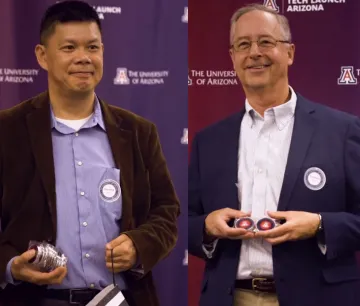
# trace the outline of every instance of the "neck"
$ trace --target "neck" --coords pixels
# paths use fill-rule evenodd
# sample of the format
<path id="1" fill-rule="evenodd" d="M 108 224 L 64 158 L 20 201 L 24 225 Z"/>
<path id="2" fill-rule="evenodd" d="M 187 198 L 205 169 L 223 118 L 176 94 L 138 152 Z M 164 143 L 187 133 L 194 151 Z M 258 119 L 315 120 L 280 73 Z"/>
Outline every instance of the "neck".
<path id="1" fill-rule="evenodd" d="M 288 83 L 284 84 L 279 84 L 277 87 L 276 85 L 271 88 L 252 89 L 248 88 L 244 88 L 245 94 L 248 101 L 252 108 L 263 117 L 266 110 L 270 108 L 275 107 L 284 103 L 290 100 L 291 94 Z"/>
<path id="2" fill-rule="evenodd" d="M 95 93 L 93 92 L 77 94 L 71 93 L 67 94 L 63 92 L 60 92 L 49 87 L 49 95 L 50 101 L 54 115 L 58 118 L 63 119 L 72 120 L 83 119 L 89 117 L 93 113 L 95 97 Z"/>

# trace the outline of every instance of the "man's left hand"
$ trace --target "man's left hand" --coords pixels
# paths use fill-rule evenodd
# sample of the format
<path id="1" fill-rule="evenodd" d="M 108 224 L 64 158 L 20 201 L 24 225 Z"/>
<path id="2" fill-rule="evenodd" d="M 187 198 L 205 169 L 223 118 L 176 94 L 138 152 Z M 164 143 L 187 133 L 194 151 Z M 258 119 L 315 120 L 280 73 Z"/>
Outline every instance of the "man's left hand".
<path id="1" fill-rule="evenodd" d="M 286 220 L 286 222 L 273 229 L 265 231 L 260 231 L 255 233 L 255 238 L 263 238 L 271 244 L 274 245 L 282 243 L 288 241 L 292 241 L 306 239 L 315 236 L 316 233 L 319 226 L 320 220 L 318 215 L 314 213 L 305 212 L 301 211 L 280 211 L 276 212 L 268 212 L 269 217 L 278 220 Z"/>
<path id="2" fill-rule="evenodd" d="M 118 237 L 110 242 L 106 246 L 106 266 L 111 272 L 112 270 L 111 248 L 113 251 L 113 258 L 114 266 L 113 264 L 114 272 L 116 273 L 124 271 L 131 269 L 135 265 L 137 258 L 137 252 L 135 247 L 131 239 L 127 235 L 123 234 Z"/>

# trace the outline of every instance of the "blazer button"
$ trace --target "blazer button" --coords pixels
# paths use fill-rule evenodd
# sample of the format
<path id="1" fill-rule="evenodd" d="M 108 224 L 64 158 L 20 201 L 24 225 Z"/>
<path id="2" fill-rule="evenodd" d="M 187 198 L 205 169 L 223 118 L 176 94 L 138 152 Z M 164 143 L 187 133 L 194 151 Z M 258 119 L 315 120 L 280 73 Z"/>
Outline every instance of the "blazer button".
<path id="1" fill-rule="evenodd" d="M 231 295 L 233 294 L 233 288 L 231 287 L 229 287 L 227 291 L 228 294 Z"/>

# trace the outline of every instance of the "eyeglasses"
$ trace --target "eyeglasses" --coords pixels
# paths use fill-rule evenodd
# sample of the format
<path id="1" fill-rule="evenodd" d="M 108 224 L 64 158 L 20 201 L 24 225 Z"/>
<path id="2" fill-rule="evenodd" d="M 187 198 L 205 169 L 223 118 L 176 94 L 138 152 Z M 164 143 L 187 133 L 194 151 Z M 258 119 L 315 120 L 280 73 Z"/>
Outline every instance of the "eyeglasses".
<path id="1" fill-rule="evenodd" d="M 245 39 L 241 39 L 237 41 L 230 46 L 235 52 L 240 52 L 244 53 L 249 51 L 251 47 L 253 42 L 257 43 L 259 50 L 263 52 L 267 51 L 276 47 L 278 43 L 291 43 L 290 41 L 284 40 L 278 40 L 268 37 L 264 37 L 254 41 L 253 41 Z"/>

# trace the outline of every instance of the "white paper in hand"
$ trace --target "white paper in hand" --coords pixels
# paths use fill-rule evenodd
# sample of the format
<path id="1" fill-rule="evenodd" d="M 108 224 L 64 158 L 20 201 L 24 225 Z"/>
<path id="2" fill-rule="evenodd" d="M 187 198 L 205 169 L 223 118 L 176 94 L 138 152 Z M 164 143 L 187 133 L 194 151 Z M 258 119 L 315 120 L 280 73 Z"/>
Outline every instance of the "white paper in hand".
<path id="1" fill-rule="evenodd" d="M 117 285 L 111 284 L 105 288 L 94 297 L 86 306 L 129 306 L 129 305 L 126 301 L 121 291 Z"/>

